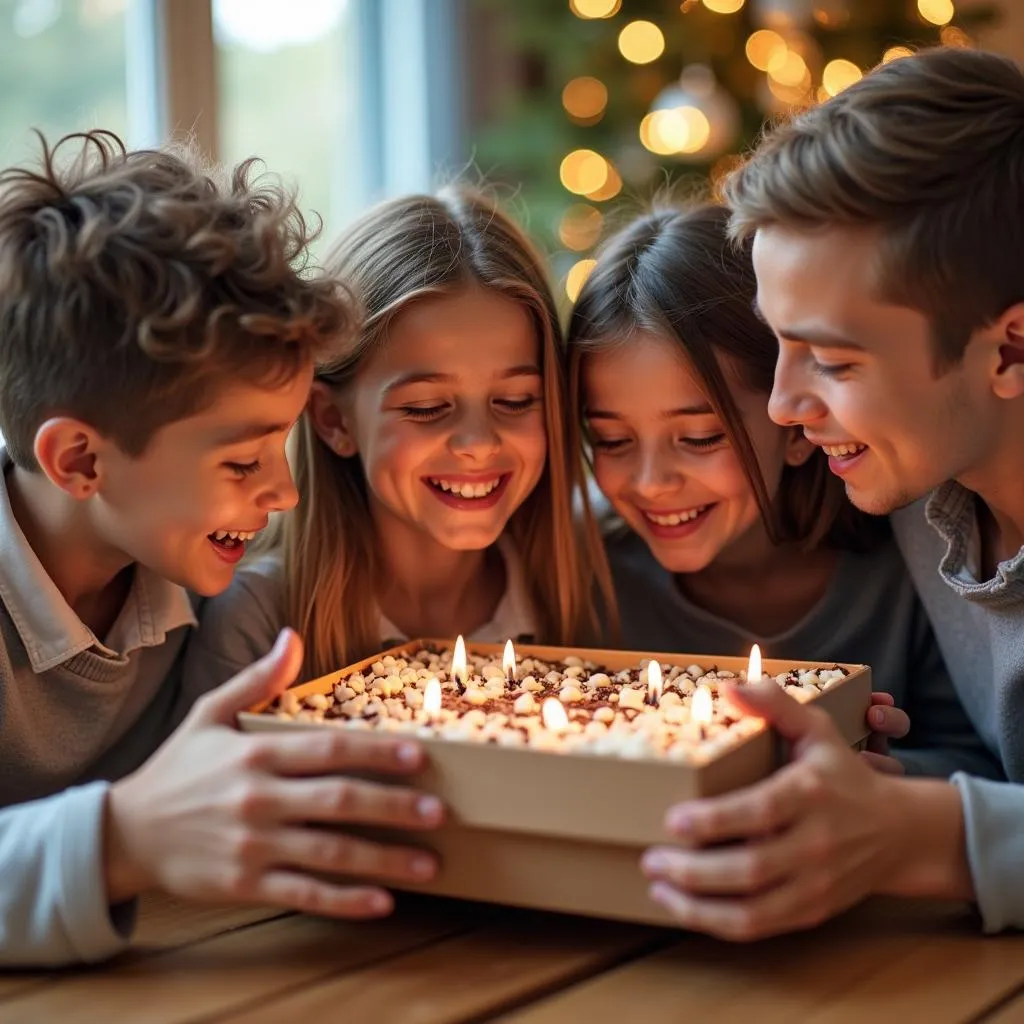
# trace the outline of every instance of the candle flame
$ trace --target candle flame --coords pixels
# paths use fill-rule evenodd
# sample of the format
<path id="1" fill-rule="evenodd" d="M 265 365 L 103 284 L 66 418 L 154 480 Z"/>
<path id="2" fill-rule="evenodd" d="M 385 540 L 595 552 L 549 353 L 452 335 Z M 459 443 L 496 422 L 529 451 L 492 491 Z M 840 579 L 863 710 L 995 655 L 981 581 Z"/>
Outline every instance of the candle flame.
<path id="1" fill-rule="evenodd" d="M 702 725 L 710 723 L 713 717 L 713 704 L 711 691 L 706 685 L 700 685 L 692 697 L 691 712 L 691 717 L 694 722 Z"/>
<path id="2" fill-rule="evenodd" d="M 464 640 L 461 634 L 457 638 L 453 653 L 451 665 L 451 676 L 453 680 L 457 678 L 464 689 L 468 682 L 467 659 Z"/>
<path id="3" fill-rule="evenodd" d="M 515 680 L 516 676 L 516 668 L 515 651 L 511 639 L 506 642 L 504 650 L 503 661 L 503 670 L 507 678 Z"/>
<path id="4" fill-rule="evenodd" d="M 426 715 L 432 718 L 436 717 L 440 712 L 442 704 L 442 694 L 440 682 L 436 677 L 432 677 L 427 681 L 423 698 L 423 709 Z"/>
<path id="5" fill-rule="evenodd" d="M 759 645 L 753 644 L 749 658 L 746 681 L 749 683 L 759 682 L 762 678 L 762 660 Z"/>
<path id="6" fill-rule="evenodd" d="M 557 698 L 549 697 L 543 702 L 541 710 L 542 720 L 545 727 L 553 732 L 560 733 L 568 728 L 569 722 L 565 709 Z"/>
<path id="7" fill-rule="evenodd" d="M 647 669 L 647 687 L 648 699 L 650 703 L 657 705 L 661 698 L 662 694 L 663 684 L 662 673 L 658 661 L 652 659 L 649 663 Z"/>

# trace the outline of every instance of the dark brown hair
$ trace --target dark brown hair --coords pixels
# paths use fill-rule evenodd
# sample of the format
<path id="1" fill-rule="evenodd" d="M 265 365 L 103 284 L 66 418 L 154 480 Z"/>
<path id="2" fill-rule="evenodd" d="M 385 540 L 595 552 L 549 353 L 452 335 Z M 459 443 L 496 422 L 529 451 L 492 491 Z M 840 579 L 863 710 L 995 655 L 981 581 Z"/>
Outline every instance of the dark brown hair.
<path id="1" fill-rule="evenodd" d="M 89 423 L 132 457 L 141 454 L 157 429 L 200 411 L 212 401 L 217 387 L 240 377 L 269 387 L 288 379 L 321 350 L 350 329 L 351 313 L 345 293 L 335 281 L 303 277 L 301 262 L 311 235 L 291 196 L 271 181 L 252 182 L 253 160 L 238 166 L 227 182 L 188 148 L 129 152 L 113 133 L 98 131 L 67 136 L 51 148 L 43 138 L 39 168 L 11 168 L 0 173 L 0 428 L 14 463 L 29 470 L 38 468 L 32 451 L 38 427 L 50 416 L 69 415 Z"/>
<path id="2" fill-rule="evenodd" d="M 884 300 L 921 311 L 928 317 L 936 344 L 936 370 L 958 364 L 973 331 L 991 322 L 1024 297 L 1024 73 L 1012 60 L 990 53 L 953 48 L 929 50 L 882 65 L 835 97 L 769 132 L 751 158 L 724 183 L 723 194 L 733 212 L 732 235 L 747 238 L 758 228 L 778 224 L 800 228 L 830 226 L 861 227 L 880 231 L 879 294 Z"/>
<path id="3" fill-rule="evenodd" d="M 756 281 L 747 244 L 732 246 L 727 236 L 729 212 L 722 207 L 708 204 L 686 209 L 664 204 L 639 217 L 605 243 L 574 307 L 568 331 L 571 409 L 579 447 L 583 451 L 582 363 L 590 354 L 625 344 L 642 333 L 674 340 L 700 378 L 708 398 L 742 464 L 773 542 L 797 542 L 809 550 L 821 544 L 858 550 L 866 548 L 884 529 L 884 521 L 875 521 L 856 510 L 846 499 L 841 482 L 829 472 L 823 452 L 815 451 L 803 465 L 785 467 L 776 500 L 772 502 L 720 357 L 728 358 L 746 386 L 767 396 L 772 389 L 778 346 L 772 331 L 755 315 Z"/>

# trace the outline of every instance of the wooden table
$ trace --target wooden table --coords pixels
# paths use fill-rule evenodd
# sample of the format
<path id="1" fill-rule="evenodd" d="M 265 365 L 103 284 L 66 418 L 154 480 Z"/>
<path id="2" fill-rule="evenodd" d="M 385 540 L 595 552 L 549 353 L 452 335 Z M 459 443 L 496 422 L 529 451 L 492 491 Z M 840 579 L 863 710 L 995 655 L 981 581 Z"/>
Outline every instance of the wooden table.
<path id="1" fill-rule="evenodd" d="M 365 924 L 345 924 L 267 909 L 202 907 L 155 895 L 143 901 L 136 947 L 108 965 L 84 970 L 0 974 L 0 1022 L 178 1024 L 189 1022 L 416 1024 L 497 1019 L 516 1024 L 712 1021 L 716 1024 L 852 1024 L 989 1022 L 993 1024 L 1024 1024 L 1024 934 L 985 938 L 963 907 L 876 900 L 813 932 L 742 947 L 665 930 L 422 898 L 401 898 L 398 912 L 389 920 Z"/>

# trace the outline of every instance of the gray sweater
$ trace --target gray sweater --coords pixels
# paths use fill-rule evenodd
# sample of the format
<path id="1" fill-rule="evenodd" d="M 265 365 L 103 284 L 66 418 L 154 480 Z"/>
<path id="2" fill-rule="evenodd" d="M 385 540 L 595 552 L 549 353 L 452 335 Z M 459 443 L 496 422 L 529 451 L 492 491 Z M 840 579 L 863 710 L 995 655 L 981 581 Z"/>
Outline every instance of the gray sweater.
<path id="1" fill-rule="evenodd" d="M 42 567 L 13 516 L 5 485 L 9 459 L 0 445 L 0 880 L 0 965 L 46 965 L 103 959 L 126 946 L 132 926 L 134 903 L 108 908 L 103 877 L 102 831 L 107 781 L 131 772 L 152 754 L 169 730 L 179 691 L 179 670 L 185 637 L 195 619 L 187 592 L 137 565 L 131 590 L 117 621 L 102 642 L 81 622 Z"/>
<path id="2" fill-rule="evenodd" d="M 683 595 L 669 572 L 662 568 L 638 535 L 618 533 L 606 542 L 623 624 L 622 646 L 643 650 L 746 656 L 755 641 L 767 657 L 870 664 L 875 689 L 889 692 L 911 717 L 912 731 L 906 739 L 892 746 L 909 773 L 944 777 L 959 769 L 992 778 L 1003 778 L 998 760 L 980 739 L 963 711 L 940 655 L 926 615 L 895 544 L 889 541 L 867 555 L 843 551 L 825 595 L 800 621 L 778 636 L 759 636 L 694 604 Z"/>
<path id="3" fill-rule="evenodd" d="M 1009 783 L 988 782 L 965 773 L 952 777 L 961 794 L 965 816 L 968 856 L 979 907 L 987 931 L 1024 926 L 1024 882 L 1020 879 L 1024 858 L 1024 578 L 1024 547 L 1015 557 L 999 564 L 994 577 L 979 581 L 979 539 L 974 494 L 955 484 L 946 484 L 930 497 L 894 515 L 896 535 L 931 621 L 955 685 L 970 718 L 990 750 L 1000 758 Z"/>

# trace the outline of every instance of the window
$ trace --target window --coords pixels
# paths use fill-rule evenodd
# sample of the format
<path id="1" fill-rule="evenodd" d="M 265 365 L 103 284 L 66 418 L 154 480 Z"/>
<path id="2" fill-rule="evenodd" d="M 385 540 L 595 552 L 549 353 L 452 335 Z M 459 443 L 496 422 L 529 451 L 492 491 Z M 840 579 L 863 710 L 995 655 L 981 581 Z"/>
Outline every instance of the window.
<path id="1" fill-rule="evenodd" d="M 129 136 L 127 33 L 129 0 L 0 0 L 0 167 L 34 158 L 39 149 L 31 130 L 37 127 L 51 143 L 67 132 L 102 127 Z"/>

